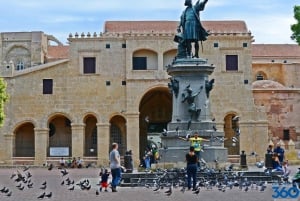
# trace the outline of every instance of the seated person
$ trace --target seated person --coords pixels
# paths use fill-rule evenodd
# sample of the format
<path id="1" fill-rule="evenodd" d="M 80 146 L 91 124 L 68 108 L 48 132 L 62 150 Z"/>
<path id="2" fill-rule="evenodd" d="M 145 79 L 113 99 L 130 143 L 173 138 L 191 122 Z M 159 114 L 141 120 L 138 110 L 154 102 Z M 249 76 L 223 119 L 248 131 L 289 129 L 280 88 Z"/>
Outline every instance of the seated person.
<path id="1" fill-rule="evenodd" d="M 291 171 L 288 166 L 288 162 L 286 161 L 284 161 L 282 165 L 283 175 L 284 177 L 288 177 L 290 175 Z"/>
<path id="2" fill-rule="evenodd" d="M 73 157 L 71 165 L 71 168 L 76 168 L 77 166 L 76 158 L 74 157 Z"/>
<path id="3" fill-rule="evenodd" d="M 276 171 L 283 171 L 279 160 L 278 154 L 274 153 L 272 158 L 273 170 Z"/>
<path id="4" fill-rule="evenodd" d="M 66 162 L 68 168 L 70 168 L 72 166 L 72 162 L 71 158 L 68 158 Z"/>
<path id="5" fill-rule="evenodd" d="M 65 167 L 65 161 L 63 157 L 59 160 L 60 167 Z"/>
<path id="6" fill-rule="evenodd" d="M 82 168 L 83 166 L 83 161 L 79 156 L 77 162 L 76 160 L 77 168 Z"/>

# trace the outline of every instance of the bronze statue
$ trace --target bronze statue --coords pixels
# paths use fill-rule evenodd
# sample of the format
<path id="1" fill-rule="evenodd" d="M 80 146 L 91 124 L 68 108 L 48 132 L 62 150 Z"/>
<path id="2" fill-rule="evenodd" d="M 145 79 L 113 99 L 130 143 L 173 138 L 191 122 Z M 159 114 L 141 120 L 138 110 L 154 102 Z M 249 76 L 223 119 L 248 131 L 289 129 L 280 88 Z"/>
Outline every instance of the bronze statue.
<path id="1" fill-rule="evenodd" d="M 176 34 L 174 41 L 179 43 L 178 44 L 178 53 L 177 58 L 179 58 L 194 57 L 199 58 L 199 45 L 198 41 L 204 41 L 207 39 L 208 33 L 203 27 L 200 20 L 199 13 L 201 11 L 203 11 L 208 0 L 205 0 L 202 2 L 199 0 L 194 4 L 196 5 L 192 5 L 192 0 L 185 0 L 185 4 L 186 8 L 182 13 L 180 23 L 177 30 L 178 34 Z M 194 55 L 192 55 L 192 43 L 194 43 L 195 51 Z"/>
<path id="2" fill-rule="evenodd" d="M 209 94 L 212 89 L 213 89 L 214 83 L 215 80 L 213 79 L 209 81 L 207 80 L 205 80 L 205 84 L 206 94 L 207 98 L 209 98 Z"/>
<path id="3" fill-rule="evenodd" d="M 173 92 L 176 98 L 178 97 L 179 89 L 179 82 L 178 80 L 174 78 L 170 78 L 170 83 L 168 83 L 168 86 L 171 91 L 172 92 Z"/>
<path id="4" fill-rule="evenodd" d="M 191 117 L 190 121 L 194 119 L 196 119 L 197 120 L 200 114 L 201 110 L 201 109 L 196 106 L 195 102 L 195 98 L 199 95 L 203 88 L 203 86 L 201 86 L 199 91 L 195 93 L 194 94 L 192 89 L 189 84 L 185 89 L 185 91 L 188 93 L 182 93 L 182 102 L 183 104 L 186 100 L 189 106 L 188 108 L 188 112 L 190 112 L 191 116 Z"/>

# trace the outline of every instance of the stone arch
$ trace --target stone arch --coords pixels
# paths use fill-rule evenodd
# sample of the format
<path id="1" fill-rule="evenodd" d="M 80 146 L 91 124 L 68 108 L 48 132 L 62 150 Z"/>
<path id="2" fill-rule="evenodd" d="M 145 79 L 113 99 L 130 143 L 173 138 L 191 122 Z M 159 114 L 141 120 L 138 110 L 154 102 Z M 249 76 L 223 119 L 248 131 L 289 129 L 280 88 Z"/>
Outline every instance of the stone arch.
<path id="1" fill-rule="evenodd" d="M 228 155 L 238 155 L 240 154 L 240 150 L 239 133 L 240 133 L 239 126 L 239 117 L 237 112 L 232 112 L 234 111 L 230 112 L 227 112 L 224 118 L 224 130 L 225 138 L 224 147 L 228 149 Z"/>
<path id="2" fill-rule="evenodd" d="M 97 135 L 98 130 L 97 129 L 97 123 L 98 121 L 96 116 L 90 113 L 90 114 L 85 115 L 83 122 L 85 124 L 84 137 L 85 135 L 84 152 L 84 156 L 88 157 L 92 157 L 97 156 L 97 142 L 98 140 Z"/>
<path id="3" fill-rule="evenodd" d="M 38 127 L 37 126 L 37 123 L 35 119 L 28 118 L 30 119 L 26 119 L 19 122 L 15 124 L 14 129 L 13 127 L 14 132 L 16 130 L 21 126 L 27 123 L 33 124 L 34 128 Z"/>
<path id="4" fill-rule="evenodd" d="M 13 147 L 13 156 L 16 157 L 34 157 L 35 155 L 35 136 L 34 131 L 35 125 L 30 121 L 24 121 L 20 123 L 19 123 L 14 130 L 15 140 L 14 138 Z"/>
<path id="5" fill-rule="evenodd" d="M 8 62 L 12 61 L 14 63 L 15 69 L 16 70 L 22 70 L 31 66 L 31 53 L 29 49 L 26 46 L 22 45 L 14 45 L 10 47 L 5 56 L 5 60 Z"/>
<path id="6" fill-rule="evenodd" d="M 101 118 L 100 117 L 97 113 L 93 112 L 86 112 L 85 114 L 84 112 L 83 118 L 84 116 L 83 120 L 83 124 L 85 122 L 87 117 L 92 116 L 94 116 L 96 118 L 97 122 L 101 122 Z"/>
<path id="7" fill-rule="evenodd" d="M 49 132 L 48 139 L 48 149 L 47 155 L 50 156 L 50 148 L 53 147 L 60 147 L 67 148 L 69 152 L 69 156 L 71 156 L 72 150 L 72 130 L 71 125 L 72 121 L 65 115 L 61 113 L 56 113 L 49 116 L 48 123 Z"/>
<path id="8" fill-rule="evenodd" d="M 115 115 L 110 118 L 110 145 L 114 142 L 118 143 L 119 147 L 119 149 L 118 149 L 121 156 L 124 156 L 127 149 L 127 134 L 126 129 L 127 131 L 126 124 L 126 120 L 123 116 L 119 115 Z"/>
<path id="9" fill-rule="evenodd" d="M 163 54 L 163 66 L 166 67 L 171 64 L 172 64 L 173 61 L 177 54 L 177 49 L 172 49 L 165 51 Z"/>
<path id="10" fill-rule="evenodd" d="M 139 124 L 140 132 L 139 130 L 140 136 L 140 157 L 142 157 L 148 145 L 148 141 L 152 141 L 156 143 L 161 143 L 160 135 L 163 130 L 167 128 L 167 124 L 171 121 L 172 117 L 172 96 L 169 90 L 166 86 L 156 86 L 152 87 L 145 92 L 141 98 L 139 104 Z"/>
<path id="11" fill-rule="evenodd" d="M 132 52 L 132 69 L 135 70 L 157 70 L 158 68 L 158 54 L 156 51 L 149 49 L 138 49 Z"/>
<path id="12" fill-rule="evenodd" d="M 48 121 L 47 122 L 47 127 L 49 123 L 53 118 L 55 118 L 57 116 L 63 116 L 67 118 L 72 122 L 74 122 L 74 119 L 71 118 L 71 116 L 63 112 L 55 112 L 47 116 Z"/>

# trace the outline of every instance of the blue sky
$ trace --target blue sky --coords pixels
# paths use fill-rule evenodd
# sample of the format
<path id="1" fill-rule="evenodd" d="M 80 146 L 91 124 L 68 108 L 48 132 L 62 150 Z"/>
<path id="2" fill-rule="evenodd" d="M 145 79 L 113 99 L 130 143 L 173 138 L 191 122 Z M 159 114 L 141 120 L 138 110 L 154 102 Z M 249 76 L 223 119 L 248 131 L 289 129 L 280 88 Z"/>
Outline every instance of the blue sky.
<path id="1" fill-rule="evenodd" d="M 184 8 L 184 0 L 111 0 L 107 1 L 103 0 L 87 0 L 83 1 L 75 0 L 10 0 L 1 5 L 0 20 L 0 32 L 37 31 L 42 31 L 47 34 L 54 36 L 66 44 L 69 33 L 73 33 L 78 32 L 79 34 L 83 32 L 98 33 L 103 31 L 103 25 L 105 21 L 114 20 L 178 20 Z M 244 20 L 255 39 L 255 43 L 275 44 L 296 43 L 290 39 L 292 33 L 290 29 L 291 24 L 296 23 L 293 14 L 293 7 L 300 4 L 300 0 L 208 0 L 205 11 L 200 14 L 201 20 Z"/>

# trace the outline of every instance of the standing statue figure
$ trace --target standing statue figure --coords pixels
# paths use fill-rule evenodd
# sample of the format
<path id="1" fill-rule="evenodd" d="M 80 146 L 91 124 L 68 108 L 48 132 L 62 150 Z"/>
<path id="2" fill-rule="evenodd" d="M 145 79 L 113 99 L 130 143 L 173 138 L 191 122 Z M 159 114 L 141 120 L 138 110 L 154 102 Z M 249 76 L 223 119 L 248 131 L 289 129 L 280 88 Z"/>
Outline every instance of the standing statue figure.
<path id="1" fill-rule="evenodd" d="M 201 109 L 196 106 L 195 102 L 195 98 L 199 95 L 203 88 L 203 86 L 201 86 L 199 91 L 195 93 L 194 94 L 192 88 L 188 85 L 185 90 L 187 93 L 188 94 L 182 93 L 182 102 L 183 104 L 186 100 L 188 104 L 188 112 L 190 112 L 191 116 L 190 121 L 191 121 L 195 118 L 197 120 L 200 114 L 201 110 Z"/>
<path id="2" fill-rule="evenodd" d="M 194 57 L 199 58 L 199 45 L 198 41 L 204 41 L 207 39 L 208 33 L 203 27 L 200 20 L 199 13 L 201 11 L 203 11 L 208 0 L 205 0 L 202 2 L 199 0 L 195 3 L 195 5 L 192 4 L 192 0 L 185 0 L 185 4 L 186 8 L 182 13 L 180 23 L 177 29 L 178 34 L 175 37 L 175 42 L 178 42 L 178 53 L 177 58 L 190 57 Z M 194 55 L 192 55 L 192 43 L 194 43 L 195 51 Z"/>

